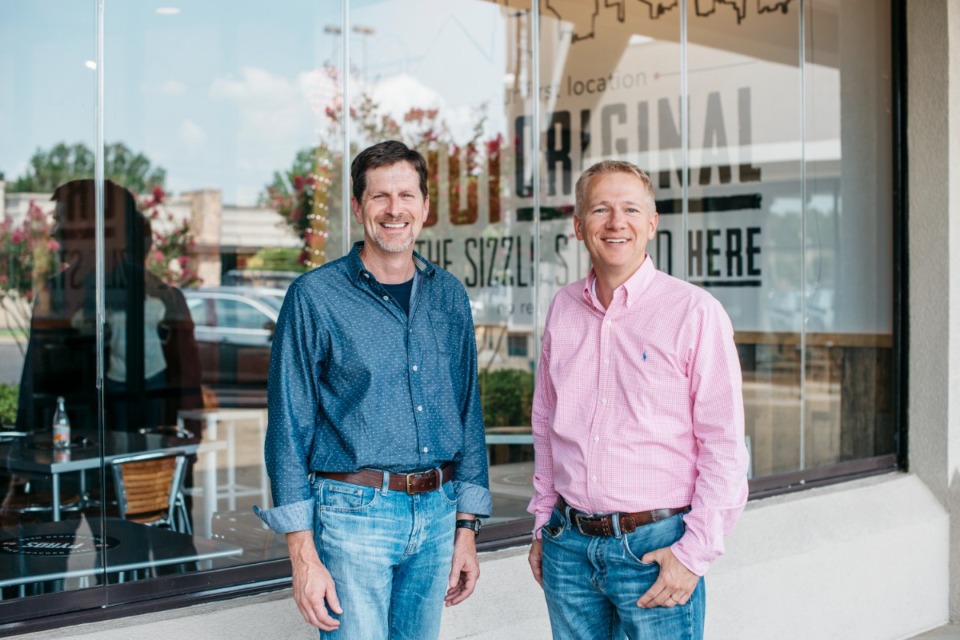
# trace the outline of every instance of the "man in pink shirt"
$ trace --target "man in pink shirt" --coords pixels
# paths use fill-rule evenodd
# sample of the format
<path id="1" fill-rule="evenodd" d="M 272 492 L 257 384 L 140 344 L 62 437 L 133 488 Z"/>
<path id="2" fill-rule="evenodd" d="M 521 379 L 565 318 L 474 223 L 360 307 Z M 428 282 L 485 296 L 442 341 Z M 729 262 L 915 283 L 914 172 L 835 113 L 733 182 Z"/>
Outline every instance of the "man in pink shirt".
<path id="1" fill-rule="evenodd" d="M 627 162 L 603 161 L 586 170 L 576 185 L 575 232 L 591 256 L 591 274 L 557 292 L 548 312 L 534 399 L 532 422 L 536 459 L 530 512 L 535 515 L 534 540 L 528 557 L 535 579 L 543 586 L 555 639 L 657 638 L 702 639 L 705 603 L 704 572 L 723 551 L 723 541 L 741 514 L 747 498 L 747 454 L 744 439 L 741 373 L 730 320 L 717 300 L 700 288 L 658 271 L 645 251 L 659 223 L 652 186 L 646 173 Z"/>

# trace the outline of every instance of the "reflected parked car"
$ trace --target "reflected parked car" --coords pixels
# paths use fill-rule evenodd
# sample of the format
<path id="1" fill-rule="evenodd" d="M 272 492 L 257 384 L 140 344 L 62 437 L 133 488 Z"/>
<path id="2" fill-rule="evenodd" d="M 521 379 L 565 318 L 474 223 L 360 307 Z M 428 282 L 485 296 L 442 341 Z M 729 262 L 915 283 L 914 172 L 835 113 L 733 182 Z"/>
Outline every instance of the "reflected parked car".
<path id="1" fill-rule="evenodd" d="M 216 393 L 219 406 L 266 406 L 266 389 L 271 345 L 279 312 L 285 293 L 283 289 L 260 287 L 224 286 L 183 290 L 195 327 L 195 335 L 200 354 L 201 382 L 210 390 Z"/>
<path id="2" fill-rule="evenodd" d="M 273 287 L 285 290 L 298 277 L 303 274 L 299 272 L 271 270 L 237 269 L 231 269 L 224 274 L 222 284 L 232 286 L 246 286 L 262 288 Z"/>

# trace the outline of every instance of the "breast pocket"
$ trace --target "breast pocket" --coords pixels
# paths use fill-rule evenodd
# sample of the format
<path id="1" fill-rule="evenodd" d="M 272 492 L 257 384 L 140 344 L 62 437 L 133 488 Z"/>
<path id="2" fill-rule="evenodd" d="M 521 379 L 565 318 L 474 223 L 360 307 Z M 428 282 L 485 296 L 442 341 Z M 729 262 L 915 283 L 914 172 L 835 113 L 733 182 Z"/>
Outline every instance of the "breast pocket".
<path id="1" fill-rule="evenodd" d="M 446 354 L 458 354 L 462 348 L 464 325 L 457 315 L 452 312 L 436 311 L 431 311 L 429 315 L 431 328 L 435 339 L 438 352 Z"/>
<path id="2" fill-rule="evenodd" d="M 686 374 L 686 365 L 677 354 L 658 349 L 653 345 L 642 342 L 636 347 L 636 352 L 633 357 L 626 359 L 627 366 L 633 370 L 629 377 L 638 381 L 642 396 L 647 395 L 646 401 L 668 406 L 686 406 L 689 396 L 690 382 Z"/>

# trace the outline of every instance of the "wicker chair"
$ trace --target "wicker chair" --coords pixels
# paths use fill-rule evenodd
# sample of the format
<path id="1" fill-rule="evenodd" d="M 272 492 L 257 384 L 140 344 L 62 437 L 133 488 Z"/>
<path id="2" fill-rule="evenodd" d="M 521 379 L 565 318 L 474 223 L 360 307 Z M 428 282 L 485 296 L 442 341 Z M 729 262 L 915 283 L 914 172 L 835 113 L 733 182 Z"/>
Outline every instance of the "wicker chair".
<path id="1" fill-rule="evenodd" d="M 187 453 L 180 451 L 160 453 L 149 453 L 114 459 L 111 464 L 120 517 L 143 524 L 165 527 L 183 533 L 192 533 L 183 495 L 183 481 Z"/>

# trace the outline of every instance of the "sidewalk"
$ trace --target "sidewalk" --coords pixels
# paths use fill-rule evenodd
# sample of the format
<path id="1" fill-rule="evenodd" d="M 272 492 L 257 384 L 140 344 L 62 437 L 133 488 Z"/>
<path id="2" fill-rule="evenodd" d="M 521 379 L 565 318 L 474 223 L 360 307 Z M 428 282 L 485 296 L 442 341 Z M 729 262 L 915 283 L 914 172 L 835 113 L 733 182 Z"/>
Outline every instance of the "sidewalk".
<path id="1" fill-rule="evenodd" d="M 911 640 L 956 640 L 960 639 L 960 624 L 950 624 L 927 632 L 918 636 L 914 636 Z"/>

